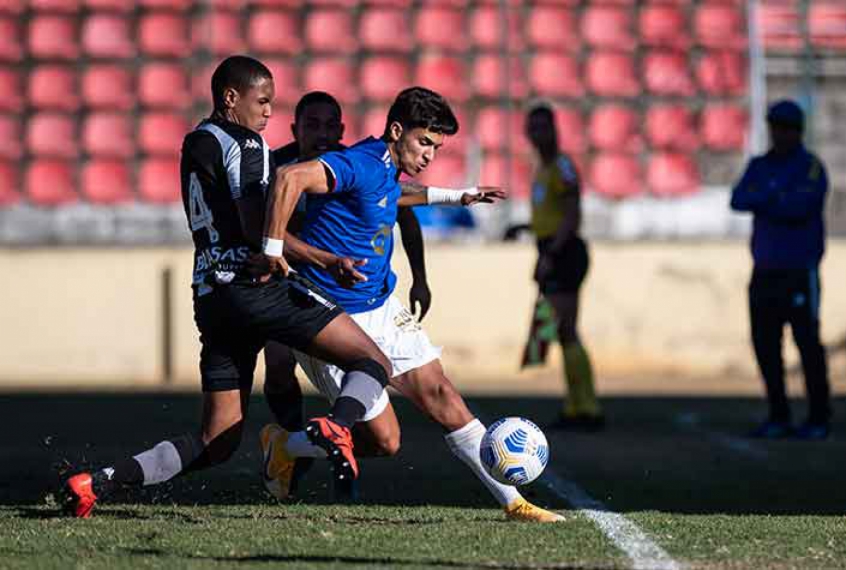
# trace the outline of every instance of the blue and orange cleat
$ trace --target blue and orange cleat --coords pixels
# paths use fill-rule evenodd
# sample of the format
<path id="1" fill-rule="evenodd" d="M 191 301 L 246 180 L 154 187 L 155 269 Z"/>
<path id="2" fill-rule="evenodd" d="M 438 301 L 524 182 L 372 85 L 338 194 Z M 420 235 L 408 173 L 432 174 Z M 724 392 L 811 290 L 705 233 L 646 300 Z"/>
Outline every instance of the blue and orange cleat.
<path id="1" fill-rule="evenodd" d="M 311 442 L 325 451 L 332 465 L 336 494 L 340 494 L 349 499 L 353 499 L 355 491 L 354 482 L 358 477 L 359 471 L 357 463 L 353 453 L 353 442 L 351 433 L 349 429 L 338 424 L 328 417 L 321 417 L 310 420 L 307 424 L 305 430 L 308 437 Z"/>
<path id="2" fill-rule="evenodd" d="M 93 482 L 91 474 L 83 472 L 70 477 L 65 483 L 63 489 L 64 500 L 63 501 L 63 510 L 68 514 L 77 518 L 89 518 L 97 499 L 97 495 L 93 491 Z"/>

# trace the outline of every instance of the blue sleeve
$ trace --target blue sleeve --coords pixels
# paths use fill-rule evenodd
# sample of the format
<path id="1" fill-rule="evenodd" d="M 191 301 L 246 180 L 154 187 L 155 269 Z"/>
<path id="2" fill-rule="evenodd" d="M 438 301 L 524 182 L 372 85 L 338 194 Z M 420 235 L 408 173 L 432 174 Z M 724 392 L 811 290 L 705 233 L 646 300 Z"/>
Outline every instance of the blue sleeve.
<path id="1" fill-rule="evenodd" d="M 741 179 L 733 189 L 732 192 L 730 205 L 733 210 L 740 211 L 756 212 L 767 203 L 772 200 L 772 192 L 768 192 L 768 188 L 759 187 L 758 172 L 762 165 L 761 159 L 756 157 L 750 161 Z"/>
<path id="2" fill-rule="evenodd" d="M 367 170 L 362 161 L 362 153 L 346 150 L 329 152 L 322 155 L 317 159 L 328 169 L 330 176 L 330 188 L 333 193 L 345 192 L 366 184 Z"/>
<path id="3" fill-rule="evenodd" d="M 826 171 L 822 163 L 815 157 L 811 157 L 808 165 L 804 167 L 797 181 L 787 189 L 777 194 L 776 199 L 766 205 L 760 212 L 775 221 L 798 222 L 821 215 L 824 207 L 825 196 L 828 189 L 828 180 Z"/>

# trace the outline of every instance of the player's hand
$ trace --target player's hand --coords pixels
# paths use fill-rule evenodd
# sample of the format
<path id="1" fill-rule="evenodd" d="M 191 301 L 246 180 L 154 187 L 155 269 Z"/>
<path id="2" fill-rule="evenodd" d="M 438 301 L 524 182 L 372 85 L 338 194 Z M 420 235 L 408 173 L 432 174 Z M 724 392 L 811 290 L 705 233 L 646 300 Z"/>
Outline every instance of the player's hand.
<path id="1" fill-rule="evenodd" d="M 480 186 L 477 193 L 465 193 L 462 195 L 461 202 L 462 206 L 468 206 L 479 203 L 493 203 L 507 198 L 507 193 L 502 188 L 490 186 Z"/>
<path id="2" fill-rule="evenodd" d="M 356 260 L 345 257 L 338 257 L 333 264 L 327 265 L 327 269 L 337 283 L 344 288 L 351 288 L 358 284 L 368 280 L 366 276 L 356 269 L 363 266 L 367 263 L 367 259 Z"/>
<path id="3" fill-rule="evenodd" d="M 409 293 L 409 301 L 412 315 L 416 316 L 419 323 L 421 322 L 429 310 L 431 303 L 431 292 L 425 280 L 414 280 Z M 416 304 L 419 304 L 420 315 L 418 317 Z"/>
<path id="4" fill-rule="evenodd" d="M 547 255 L 540 255 L 537 261 L 534 274 L 534 280 L 540 285 L 550 277 L 554 270 L 554 257 Z"/>

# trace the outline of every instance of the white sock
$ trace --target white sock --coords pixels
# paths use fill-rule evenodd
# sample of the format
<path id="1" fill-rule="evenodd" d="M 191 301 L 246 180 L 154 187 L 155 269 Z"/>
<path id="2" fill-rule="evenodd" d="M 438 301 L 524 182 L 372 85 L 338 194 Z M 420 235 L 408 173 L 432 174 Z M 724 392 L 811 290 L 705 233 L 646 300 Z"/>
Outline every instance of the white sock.
<path id="1" fill-rule="evenodd" d="M 133 457 L 140 465 L 142 469 L 144 477 L 143 486 L 158 484 L 169 480 L 181 472 L 183 466 L 181 458 L 175 445 L 169 441 L 162 441 L 152 448 Z"/>
<path id="2" fill-rule="evenodd" d="M 305 431 L 290 432 L 285 448 L 290 456 L 297 457 L 327 458 L 325 450 L 315 445 L 309 440 Z"/>
<path id="3" fill-rule="evenodd" d="M 485 470 L 480 459 L 480 444 L 486 429 L 478 419 L 474 419 L 466 425 L 446 435 L 445 439 L 449 448 L 456 457 L 469 466 L 474 473 L 484 484 L 500 505 L 504 507 L 521 498 L 520 494 L 515 487 L 504 485 L 491 478 Z"/>

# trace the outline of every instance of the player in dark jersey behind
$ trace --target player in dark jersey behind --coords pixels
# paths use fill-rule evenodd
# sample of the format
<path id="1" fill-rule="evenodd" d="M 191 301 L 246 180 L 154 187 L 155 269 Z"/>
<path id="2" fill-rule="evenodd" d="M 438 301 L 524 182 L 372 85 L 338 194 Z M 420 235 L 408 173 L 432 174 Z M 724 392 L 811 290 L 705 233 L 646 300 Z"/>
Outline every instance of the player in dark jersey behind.
<path id="1" fill-rule="evenodd" d="M 185 434 L 160 442 L 151 449 L 117 461 L 93 473 L 78 473 L 67 480 L 64 489 L 66 510 L 76 517 L 88 517 L 96 501 L 119 486 L 156 485 L 181 474 L 225 462 L 240 444 L 258 352 L 270 339 L 338 364 L 346 373 L 342 395 L 336 400 L 329 417 L 312 419 L 307 425 L 311 442 L 325 449 L 337 479 L 354 479 L 358 474 L 350 430 L 383 395 L 392 367 L 373 341 L 325 293 L 305 279 L 292 274 L 272 275 L 270 269 L 285 263 L 282 257 L 283 241 L 263 234 L 266 193 L 274 185 L 275 170 L 269 149 L 260 133 L 267 125 L 275 92 L 271 72 L 259 61 L 242 55 L 226 58 L 214 72 L 211 83 L 215 111 L 184 139 L 181 166 L 183 201 L 196 250 L 193 280 L 194 313 L 202 347 L 200 357 L 203 397 L 200 433 Z"/>
<path id="2" fill-rule="evenodd" d="M 340 149 L 344 131 L 341 106 L 333 96 L 323 91 L 313 91 L 304 95 L 297 103 L 291 128 L 294 141 L 273 151 L 273 159 L 277 168 L 300 161 L 314 158 L 325 152 Z M 292 432 L 304 430 L 302 390 L 295 374 L 296 360 L 290 348 L 271 340 L 264 349 L 265 369 L 264 395 L 277 423 L 265 426 L 260 433 L 263 456 L 267 456 L 272 439 L 279 428 Z M 419 317 L 422 321 L 431 304 L 431 294 L 426 278 L 422 233 L 416 216 L 411 208 L 406 207 L 399 210 L 397 220 L 413 279 L 408 299 L 413 310 L 419 304 Z M 314 461 L 310 458 L 299 458 L 288 482 L 280 483 L 279 479 L 267 475 L 275 470 L 271 460 L 263 461 L 263 481 L 269 492 L 281 500 L 294 493 L 297 479 Z M 302 226 L 306 200 L 301 199 L 296 211 L 288 225 L 288 232 L 296 235 Z M 353 429 L 357 456 L 371 454 L 374 447 L 361 435 L 362 431 Z"/>

